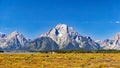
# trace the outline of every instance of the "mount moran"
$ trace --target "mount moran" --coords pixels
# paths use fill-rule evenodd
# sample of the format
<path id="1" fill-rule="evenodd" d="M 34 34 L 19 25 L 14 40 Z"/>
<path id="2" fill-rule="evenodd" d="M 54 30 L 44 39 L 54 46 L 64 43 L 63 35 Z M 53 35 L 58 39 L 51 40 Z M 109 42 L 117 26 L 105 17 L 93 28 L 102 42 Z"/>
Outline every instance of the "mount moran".
<path id="1" fill-rule="evenodd" d="M 42 34 L 37 38 L 34 40 L 26 39 L 21 33 L 14 31 L 16 32 L 13 32 L 9 35 L 3 34 L 5 33 L 0 33 L 0 50 L 28 50 L 37 51 L 54 50 L 79 50 L 77 49 L 84 50 L 90 50 L 107 49 L 113 49 L 120 50 L 120 33 L 118 33 L 112 38 L 114 39 L 98 40 L 95 41 L 90 38 L 91 37 L 86 36 L 82 36 L 71 27 L 70 27 L 65 24 L 58 24 L 56 27 L 52 28 L 47 32 L 43 34 Z"/>

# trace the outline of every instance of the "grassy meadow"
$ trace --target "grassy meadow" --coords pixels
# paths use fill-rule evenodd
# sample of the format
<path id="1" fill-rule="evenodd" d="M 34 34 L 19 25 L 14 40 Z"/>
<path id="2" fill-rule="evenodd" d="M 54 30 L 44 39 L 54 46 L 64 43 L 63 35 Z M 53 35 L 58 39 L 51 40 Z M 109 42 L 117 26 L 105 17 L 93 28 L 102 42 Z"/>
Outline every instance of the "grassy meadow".
<path id="1" fill-rule="evenodd" d="M 49 53 L 37 53 L 33 54 L 0 54 L 0 68 L 119 68 L 120 66 L 120 53 L 114 53 L 116 54 L 112 53 L 68 53 L 64 54 L 62 53 L 58 54 L 58 53 L 53 54 Z"/>

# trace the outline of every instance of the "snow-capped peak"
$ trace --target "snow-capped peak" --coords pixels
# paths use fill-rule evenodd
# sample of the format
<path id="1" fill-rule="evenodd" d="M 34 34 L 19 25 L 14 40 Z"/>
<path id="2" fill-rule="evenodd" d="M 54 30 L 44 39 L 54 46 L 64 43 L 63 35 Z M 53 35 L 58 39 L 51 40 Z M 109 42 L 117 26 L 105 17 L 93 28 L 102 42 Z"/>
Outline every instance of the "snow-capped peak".
<path id="1" fill-rule="evenodd" d="M 9 35 L 13 35 L 14 36 L 20 34 L 19 32 L 15 31 L 13 32 Z"/>
<path id="2" fill-rule="evenodd" d="M 113 38 L 113 40 L 117 40 L 120 39 L 120 32 L 116 34 Z"/>
<path id="3" fill-rule="evenodd" d="M 71 36 L 77 34 L 75 35 L 79 34 L 74 30 L 73 29 L 73 28 L 68 26 L 65 24 L 59 24 L 54 28 L 56 31 L 56 32 L 60 38 L 62 35 L 67 35 Z"/>
<path id="4" fill-rule="evenodd" d="M 22 34 L 18 33 L 20 32 L 15 31 L 13 32 L 10 34 L 9 34 L 7 38 L 9 39 L 14 38 L 21 35 L 22 37 Z"/>
<path id="5" fill-rule="evenodd" d="M 59 24 L 54 28 L 59 29 L 63 28 L 61 29 L 66 28 L 69 27 L 65 24 Z"/>
<path id="6" fill-rule="evenodd" d="M 41 35 L 40 37 L 49 37 L 57 43 L 60 47 L 60 49 L 64 49 L 65 48 L 70 47 L 74 49 L 74 48 L 85 47 L 85 46 L 90 47 L 87 49 L 91 49 L 93 45 L 94 48 L 96 48 L 94 46 L 97 46 L 95 42 L 93 41 L 92 40 L 90 37 L 84 37 L 79 34 L 79 33 L 72 29 L 74 28 L 70 27 L 65 24 L 59 24 L 54 28 L 50 29 L 47 33 Z M 87 46 L 90 45 L 92 46 Z M 86 41 L 88 42 L 85 42 Z"/>
<path id="7" fill-rule="evenodd" d="M 120 50 L 120 32 L 116 34 L 113 38 L 114 39 L 105 39 L 107 40 L 96 42 L 100 44 L 103 49 L 115 49 Z"/>
<path id="8" fill-rule="evenodd" d="M 8 36 L 4 33 L 0 32 L 0 38 L 6 38 Z"/>
<path id="9" fill-rule="evenodd" d="M 29 42 L 22 34 L 16 31 L 15 31 L 10 34 L 5 38 L 0 40 L 0 47 L 3 48 L 10 49 L 10 50 L 14 49 L 18 49 L 27 45 Z"/>

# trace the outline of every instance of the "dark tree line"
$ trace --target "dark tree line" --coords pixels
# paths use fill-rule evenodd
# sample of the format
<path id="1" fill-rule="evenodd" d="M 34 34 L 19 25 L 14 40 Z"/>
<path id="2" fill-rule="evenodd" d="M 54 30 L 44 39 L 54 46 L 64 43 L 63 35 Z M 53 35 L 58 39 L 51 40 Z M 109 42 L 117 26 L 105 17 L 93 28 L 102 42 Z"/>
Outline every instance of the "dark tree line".
<path id="1" fill-rule="evenodd" d="M 120 53 L 120 50 L 55 50 L 53 51 L 31 51 L 29 52 L 34 52 L 47 53 L 53 52 L 58 53 Z"/>
<path id="2" fill-rule="evenodd" d="M 15 50 L 9 51 L 2 51 L 1 49 L 0 53 L 9 52 L 9 53 L 12 52 L 17 52 L 15 53 L 20 52 L 28 52 L 41 53 L 54 53 L 52 52 L 57 53 L 120 53 L 120 50 L 51 50 L 45 51 L 47 50 L 41 51 L 29 51 L 17 50 L 13 51 Z"/>

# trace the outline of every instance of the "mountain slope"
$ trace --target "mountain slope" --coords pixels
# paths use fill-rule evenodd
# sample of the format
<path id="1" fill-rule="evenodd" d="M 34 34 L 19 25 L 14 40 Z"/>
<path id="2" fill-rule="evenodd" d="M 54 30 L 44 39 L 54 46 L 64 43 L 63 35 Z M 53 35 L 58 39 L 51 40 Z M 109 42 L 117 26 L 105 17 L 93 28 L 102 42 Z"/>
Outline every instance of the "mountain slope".
<path id="1" fill-rule="evenodd" d="M 29 42 L 31 43 L 27 46 L 26 47 L 27 50 L 36 51 L 41 51 L 54 50 L 58 50 L 59 48 L 60 47 L 56 44 L 57 43 L 50 38 L 48 37 L 41 37 L 34 40 L 35 41 Z"/>
<path id="2" fill-rule="evenodd" d="M 4 42 L 1 42 L 0 47 L 3 49 L 8 50 L 12 50 L 19 49 L 27 45 L 29 42 L 23 35 L 15 31 L 16 32 L 13 32 L 9 35 L 2 39 L 0 39 L 0 40 Z"/>
<path id="3" fill-rule="evenodd" d="M 102 49 L 111 49 L 120 50 L 120 33 L 118 33 L 111 39 L 107 39 L 103 41 L 98 41 L 96 42 L 100 44 Z"/>
<path id="4" fill-rule="evenodd" d="M 7 46 L 2 44 L 6 42 L 7 35 L 5 33 L 1 33 L 0 31 L 0 48 L 5 48 Z"/>
<path id="5" fill-rule="evenodd" d="M 59 45 L 60 49 L 65 49 L 69 50 L 80 49 L 91 50 L 95 50 L 99 48 L 99 45 L 95 42 L 89 37 L 84 37 L 79 34 L 77 33 L 79 32 L 74 31 L 72 27 L 69 27 L 65 24 L 59 24 L 54 28 L 50 29 L 47 33 L 41 35 L 40 37 L 50 37 L 52 39 Z"/>

